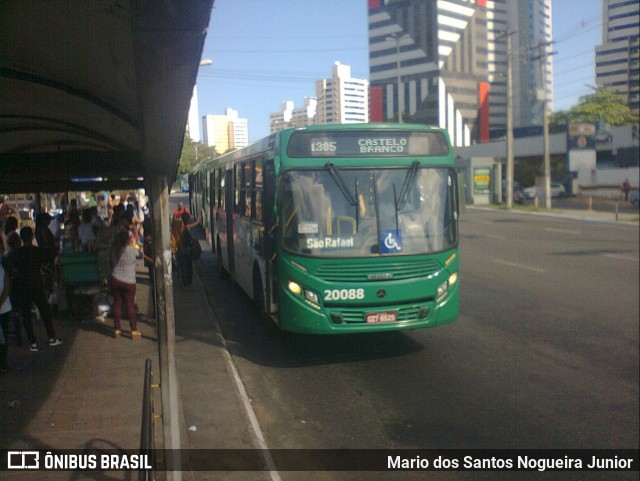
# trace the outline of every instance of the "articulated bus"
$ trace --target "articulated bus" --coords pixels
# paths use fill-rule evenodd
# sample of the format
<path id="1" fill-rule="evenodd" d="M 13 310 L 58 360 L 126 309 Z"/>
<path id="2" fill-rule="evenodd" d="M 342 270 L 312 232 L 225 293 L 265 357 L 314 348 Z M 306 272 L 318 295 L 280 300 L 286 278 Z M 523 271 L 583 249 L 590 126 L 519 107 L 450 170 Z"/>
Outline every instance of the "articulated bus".
<path id="1" fill-rule="evenodd" d="M 281 131 L 251 145 L 200 165 L 192 175 L 191 208 L 203 221 L 223 276 L 232 278 L 252 298 L 269 326 L 286 331 L 313 334 L 329 334 L 412 329 L 436 326 L 456 320 L 459 309 L 458 195 L 455 162 L 447 132 L 434 127 L 406 124 L 353 124 L 316 126 Z"/>

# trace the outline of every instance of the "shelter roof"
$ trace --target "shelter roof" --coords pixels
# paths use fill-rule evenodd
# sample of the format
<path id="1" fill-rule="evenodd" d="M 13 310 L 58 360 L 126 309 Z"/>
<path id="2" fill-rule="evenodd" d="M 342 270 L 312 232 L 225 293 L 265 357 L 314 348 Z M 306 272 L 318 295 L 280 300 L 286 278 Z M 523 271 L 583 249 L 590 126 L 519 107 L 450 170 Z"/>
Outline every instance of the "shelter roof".
<path id="1" fill-rule="evenodd" d="M 157 174 L 173 179 L 176 175 L 192 93 L 214 0 L 103 0 L 99 1 L 65 0 L 46 2 L 31 0 L 8 0 L 0 3 L 0 193 L 127 189 L 142 186 L 144 177 Z"/>

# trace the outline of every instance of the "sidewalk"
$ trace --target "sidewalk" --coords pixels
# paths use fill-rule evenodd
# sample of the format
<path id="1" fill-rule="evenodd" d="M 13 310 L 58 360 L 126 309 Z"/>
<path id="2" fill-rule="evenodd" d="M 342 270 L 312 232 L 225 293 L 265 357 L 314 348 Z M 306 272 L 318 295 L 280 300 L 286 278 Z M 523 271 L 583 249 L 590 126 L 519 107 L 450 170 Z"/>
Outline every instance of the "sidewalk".
<path id="1" fill-rule="evenodd" d="M 150 358 L 155 369 L 158 365 L 155 321 L 149 317 L 150 286 L 146 271 L 139 269 L 137 294 L 138 314 L 138 328 L 143 334 L 143 339 L 131 340 L 128 321 L 123 319 L 123 336 L 119 339 L 113 338 L 113 321 L 109 318 L 104 324 L 91 318 L 91 298 L 82 298 L 76 302 L 73 313 L 59 313 L 54 318 L 54 327 L 63 344 L 56 347 L 48 347 L 43 323 L 36 319 L 32 320 L 40 346 L 40 352 L 30 352 L 26 339 L 22 347 L 16 347 L 14 335 L 9 336 L 9 362 L 12 369 L 0 377 L 0 449 L 139 449 L 145 359 Z M 86 473 L 50 472 L 37 472 L 37 480 L 54 480 L 109 479 L 113 473 L 100 477 Z M 34 474 L 27 471 L 0 472 L 0 479 L 22 480 L 35 479 Z"/>
<path id="2" fill-rule="evenodd" d="M 53 319 L 57 334 L 64 342 L 61 346 L 48 347 L 43 322 L 34 319 L 34 328 L 41 344 L 40 352 L 30 352 L 26 340 L 22 347 L 16 347 L 13 333 L 9 338 L 10 372 L 0 375 L 0 449 L 139 449 L 145 361 L 149 357 L 153 364 L 153 383 L 160 383 L 156 329 L 156 321 L 152 317 L 151 288 L 146 270 L 140 262 L 138 271 L 137 302 L 139 310 L 138 327 L 144 338 L 135 341 L 130 338 L 128 321 L 123 319 L 123 336 L 119 340 L 112 337 L 112 318 L 103 323 L 90 318 L 90 301 L 85 313 L 79 304 L 72 315 L 59 314 Z M 173 286 L 176 317 L 176 346 L 182 420 L 182 448 L 255 448 L 254 442 L 228 364 L 228 357 L 207 304 L 202 285 L 196 274 L 193 287 L 188 290 Z M 0 479 L 15 480 L 108 480 L 137 479 L 137 472 L 49 472 L 7 471 L 0 471 Z M 183 479 L 265 479 L 261 473 L 199 473 L 183 472 Z M 161 448 L 162 428 L 160 419 L 156 423 L 156 444 Z M 160 393 L 155 388 L 154 395 L 156 413 L 161 414 Z M 211 256 L 210 249 L 203 256 Z"/>
<path id="3" fill-rule="evenodd" d="M 549 210 L 542 208 L 536 209 L 529 207 L 514 206 L 510 211 L 501 205 L 468 205 L 463 209 L 471 211 L 476 210 L 481 210 L 522 215 L 533 215 L 547 217 L 553 217 L 561 219 L 586 221 L 602 223 L 639 225 L 640 217 L 640 213 L 636 212 L 618 212 L 589 210 L 583 209 L 567 209 L 553 208 Z"/>

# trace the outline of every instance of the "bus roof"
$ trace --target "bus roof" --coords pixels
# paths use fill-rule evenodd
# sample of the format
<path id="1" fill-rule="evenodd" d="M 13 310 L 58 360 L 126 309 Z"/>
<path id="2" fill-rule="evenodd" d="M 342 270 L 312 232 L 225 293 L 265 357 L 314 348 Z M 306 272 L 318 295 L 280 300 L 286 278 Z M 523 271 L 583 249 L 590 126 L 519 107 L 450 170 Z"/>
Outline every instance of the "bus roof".
<path id="1" fill-rule="evenodd" d="M 451 142 L 447 131 L 438 127 L 430 126 L 423 124 L 401 123 L 355 123 L 353 124 L 331 124 L 315 125 L 302 128 L 286 129 L 270 135 L 255 142 L 247 146 L 206 161 L 200 164 L 195 168 L 195 172 L 204 171 L 209 169 L 214 166 L 226 164 L 239 159 L 253 157 L 263 153 L 268 153 L 285 141 L 289 139 L 291 135 L 297 132 L 332 132 L 365 131 L 381 132 L 388 131 L 404 131 L 439 132 L 446 136 L 447 143 Z"/>

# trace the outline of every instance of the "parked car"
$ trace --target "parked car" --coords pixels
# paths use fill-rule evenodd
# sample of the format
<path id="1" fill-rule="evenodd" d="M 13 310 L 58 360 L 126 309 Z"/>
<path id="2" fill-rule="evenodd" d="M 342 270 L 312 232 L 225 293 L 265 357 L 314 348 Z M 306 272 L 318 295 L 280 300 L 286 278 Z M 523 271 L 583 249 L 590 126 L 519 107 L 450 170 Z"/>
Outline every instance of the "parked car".
<path id="1" fill-rule="evenodd" d="M 634 207 L 640 207 L 640 193 L 638 190 L 634 190 L 629 193 L 629 200 Z"/>
<path id="2" fill-rule="evenodd" d="M 536 196 L 540 197 L 545 197 L 544 186 L 532 186 L 524 189 L 523 193 L 526 198 L 531 199 L 535 198 Z M 551 182 L 551 197 L 562 197 L 567 195 L 564 187 L 561 183 L 557 182 Z"/>

